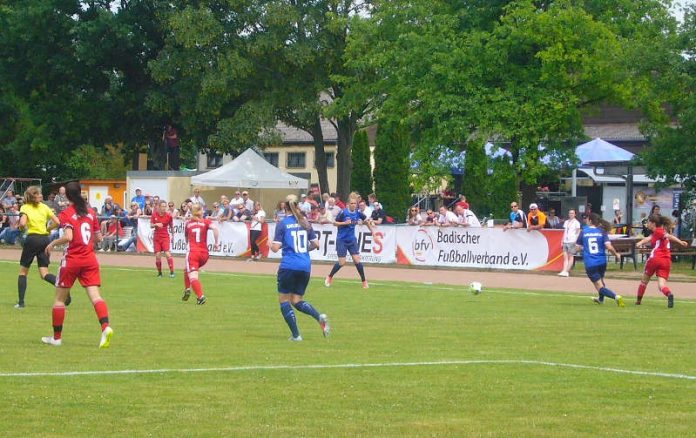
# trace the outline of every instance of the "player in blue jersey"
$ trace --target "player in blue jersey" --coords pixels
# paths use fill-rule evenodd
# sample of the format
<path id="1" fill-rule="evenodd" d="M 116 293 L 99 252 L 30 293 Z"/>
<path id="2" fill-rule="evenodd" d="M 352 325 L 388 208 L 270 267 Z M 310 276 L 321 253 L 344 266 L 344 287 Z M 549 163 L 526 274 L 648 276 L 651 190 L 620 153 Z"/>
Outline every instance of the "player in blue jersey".
<path id="1" fill-rule="evenodd" d="M 355 226 L 360 223 L 365 223 L 373 234 L 372 220 L 368 218 L 361 212 L 357 208 L 357 197 L 351 195 L 347 208 L 338 213 L 333 224 L 337 227 L 336 250 L 337 248 L 338 261 L 333 267 L 330 273 L 325 280 L 325 286 L 330 287 L 332 283 L 333 277 L 346 263 L 346 257 L 347 253 L 351 254 L 353 261 L 362 281 L 362 287 L 366 290 L 369 286 L 365 277 L 364 268 L 360 256 L 357 239 L 355 235 Z"/>
<path id="2" fill-rule="evenodd" d="M 280 308 L 282 314 L 292 333 L 290 341 L 302 341 L 293 307 L 300 312 L 308 314 L 318 321 L 325 337 L 329 336 L 330 328 L 326 314 L 320 314 L 309 302 L 302 300 L 310 278 L 311 266 L 309 251 L 319 247 L 318 237 L 298 207 L 296 195 L 288 195 L 285 205 L 286 217 L 277 225 L 271 249 L 274 253 L 282 249 L 282 258 L 277 275 L 277 280 Z"/>
<path id="3" fill-rule="evenodd" d="M 605 286 L 604 277 L 607 265 L 606 256 L 606 250 L 615 256 L 620 257 L 612 245 L 608 237 L 607 230 L 611 228 L 610 224 L 602 219 L 595 213 L 590 213 L 585 219 L 586 226 L 581 231 L 576 242 L 577 246 L 583 250 L 583 257 L 586 273 L 588 277 L 592 282 L 598 293 L 598 297 L 593 297 L 593 301 L 598 304 L 602 304 L 605 297 L 614 299 L 619 307 L 624 307 L 624 302 L 621 295 L 616 294 Z"/>

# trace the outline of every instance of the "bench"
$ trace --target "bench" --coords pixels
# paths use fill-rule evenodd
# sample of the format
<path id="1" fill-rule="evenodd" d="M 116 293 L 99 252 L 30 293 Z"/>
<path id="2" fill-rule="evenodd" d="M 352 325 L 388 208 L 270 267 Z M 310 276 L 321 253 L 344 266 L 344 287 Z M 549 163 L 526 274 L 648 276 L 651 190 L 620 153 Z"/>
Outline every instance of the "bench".
<path id="1" fill-rule="evenodd" d="M 691 257 L 692 265 L 692 270 L 696 268 L 696 248 L 693 239 L 682 239 L 688 243 L 687 247 L 682 247 L 681 245 L 671 244 L 671 254 L 673 258 Z M 642 248 L 638 248 L 638 253 L 644 258 L 649 255 L 652 249 L 651 247 L 644 247 Z"/>
<path id="2" fill-rule="evenodd" d="M 634 270 L 637 270 L 636 249 L 636 242 L 639 240 L 635 238 L 621 238 L 617 239 L 611 240 L 612 245 L 616 251 L 619 255 L 620 268 L 623 270 L 624 260 L 629 258 L 633 260 Z"/>

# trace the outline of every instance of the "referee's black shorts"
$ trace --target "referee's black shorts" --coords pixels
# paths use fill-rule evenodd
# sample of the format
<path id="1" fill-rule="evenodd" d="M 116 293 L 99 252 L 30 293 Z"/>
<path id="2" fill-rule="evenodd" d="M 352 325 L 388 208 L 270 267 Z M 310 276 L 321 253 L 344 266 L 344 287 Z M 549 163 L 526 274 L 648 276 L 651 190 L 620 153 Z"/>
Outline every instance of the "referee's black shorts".
<path id="1" fill-rule="evenodd" d="M 49 243 L 49 235 L 29 234 L 25 240 L 20 260 L 20 264 L 22 267 L 29 268 L 35 256 L 37 259 L 38 267 L 48 267 L 50 262 L 49 257 L 46 253 L 45 250 Z"/>

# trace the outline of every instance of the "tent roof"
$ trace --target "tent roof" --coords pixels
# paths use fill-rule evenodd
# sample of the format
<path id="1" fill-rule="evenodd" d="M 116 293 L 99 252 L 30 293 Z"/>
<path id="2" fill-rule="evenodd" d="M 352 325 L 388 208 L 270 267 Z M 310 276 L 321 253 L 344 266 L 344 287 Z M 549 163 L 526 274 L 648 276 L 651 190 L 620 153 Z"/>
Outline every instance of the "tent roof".
<path id="1" fill-rule="evenodd" d="M 580 145 L 576 147 L 576 154 L 583 165 L 596 162 L 623 162 L 633 160 L 634 154 L 603 140 L 600 138 L 595 138 L 594 140 Z"/>
<path id="2" fill-rule="evenodd" d="M 624 183 L 625 179 L 621 177 L 617 176 L 601 175 L 596 174 L 593 168 L 580 168 L 577 170 L 584 172 L 590 178 L 594 181 L 600 183 Z M 645 175 L 639 174 L 633 175 L 633 183 L 643 184 L 652 183 L 658 182 L 658 180 L 652 179 Z"/>
<path id="3" fill-rule="evenodd" d="M 247 150 L 230 162 L 218 168 L 191 178 L 191 184 L 196 185 L 223 187 L 254 188 L 299 189 L 306 189 L 310 186 L 308 180 L 297 177 L 282 171 L 268 162 L 251 149 Z"/>

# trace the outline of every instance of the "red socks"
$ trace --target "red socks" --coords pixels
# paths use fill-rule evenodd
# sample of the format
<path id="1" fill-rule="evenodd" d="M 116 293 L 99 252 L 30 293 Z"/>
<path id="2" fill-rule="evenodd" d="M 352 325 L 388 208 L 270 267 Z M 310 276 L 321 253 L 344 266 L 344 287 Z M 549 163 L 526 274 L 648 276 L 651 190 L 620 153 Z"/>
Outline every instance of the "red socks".
<path id="1" fill-rule="evenodd" d="M 156 259 L 156 265 L 157 269 L 160 274 L 162 273 L 162 264 L 161 259 Z"/>
<path id="2" fill-rule="evenodd" d="M 199 298 L 203 295 L 202 288 L 200 281 L 197 279 L 195 279 L 191 281 L 191 285 L 193 290 L 198 298 Z"/>
<path id="3" fill-rule="evenodd" d="M 189 289 L 191 288 L 191 284 L 190 280 L 188 276 L 188 272 L 185 271 L 184 273 L 184 277 L 185 289 Z"/>
<path id="4" fill-rule="evenodd" d="M 640 282 L 637 293 L 637 298 L 639 302 L 643 297 L 645 293 L 647 286 L 647 284 L 641 283 Z"/>
<path id="5" fill-rule="evenodd" d="M 108 309 L 106 304 L 102 299 L 94 303 L 94 308 L 98 318 L 101 325 L 102 331 L 109 326 Z"/>
<path id="6" fill-rule="evenodd" d="M 62 335 L 62 331 L 65 315 L 65 310 L 66 312 L 65 306 L 61 305 L 59 306 L 54 306 L 52 310 L 52 321 L 54 332 L 54 336 L 53 336 L 55 340 L 60 340 Z"/>
<path id="7" fill-rule="evenodd" d="M 661 291 L 664 294 L 662 295 L 669 296 L 671 294 L 671 290 L 666 286 L 662 288 Z"/>
<path id="8" fill-rule="evenodd" d="M 174 273 L 174 264 L 173 257 L 169 257 L 168 256 L 167 261 L 170 271 L 170 273 Z"/>

